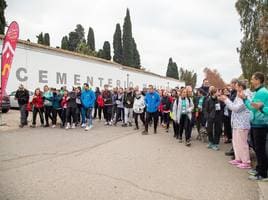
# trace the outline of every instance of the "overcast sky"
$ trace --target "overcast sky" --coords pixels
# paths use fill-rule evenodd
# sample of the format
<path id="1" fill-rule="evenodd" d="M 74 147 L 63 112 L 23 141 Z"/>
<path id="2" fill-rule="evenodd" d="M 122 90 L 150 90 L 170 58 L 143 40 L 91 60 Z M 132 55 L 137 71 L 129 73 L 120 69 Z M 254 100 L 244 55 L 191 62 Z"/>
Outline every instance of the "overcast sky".
<path id="1" fill-rule="evenodd" d="M 131 17 L 133 34 L 137 44 L 141 57 L 141 62 L 142 66 L 151 71 L 165 76 L 169 56 L 177 62 L 178 66 L 194 70 L 198 73 L 198 83 L 200 83 L 203 77 L 202 71 L 204 67 L 216 68 L 222 75 L 223 79 L 227 82 L 241 74 L 241 69 L 239 61 L 239 56 L 236 51 L 241 37 L 239 21 L 239 17 L 235 9 L 235 0 L 127 0 L 36 0 L 7 0 L 6 18 L 8 22 L 15 20 L 20 24 L 20 39 L 29 39 L 33 42 L 37 41 L 36 36 L 41 32 L 49 32 L 52 46 L 60 46 L 62 37 L 75 29 L 76 24 L 82 24 L 87 34 L 89 26 L 93 27 L 95 35 L 96 49 L 102 48 L 103 42 L 107 39 L 112 45 L 112 40 L 116 23 L 120 23 L 122 27 L 127 7 L 129 8 Z"/>

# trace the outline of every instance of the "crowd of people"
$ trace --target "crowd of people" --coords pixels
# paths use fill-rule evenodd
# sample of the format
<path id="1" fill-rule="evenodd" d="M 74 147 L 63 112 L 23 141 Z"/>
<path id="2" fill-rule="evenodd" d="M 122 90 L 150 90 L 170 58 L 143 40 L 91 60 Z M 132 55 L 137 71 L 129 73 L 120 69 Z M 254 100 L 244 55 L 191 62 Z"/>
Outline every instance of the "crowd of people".
<path id="1" fill-rule="evenodd" d="M 121 88 L 115 88 L 111 90 L 108 85 L 104 85 L 104 89 L 102 91 L 97 87 L 94 92 L 91 87 L 86 83 L 82 87 L 75 87 L 69 92 L 64 86 L 60 89 L 46 87 L 45 85 L 42 92 L 38 87 L 34 92 L 34 96 L 30 99 L 28 90 L 21 85 L 17 91 L 15 96 L 19 104 L 21 116 L 20 127 L 22 128 L 28 124 L 28 119 L 29 111 L 32 111 L 32 128 L 36 127 L 36 119 L 39 115 L 41 127 L 50 127 L 54 128 L 59 124 L 61 128 L 72 129 L 79 127 L 83 128 L 87 131 L 93 128 L 93 119 L 105 120 L 105 126 L 117 126 L 120 122 L 122 127 L 129 127 L 134 126 L 135 131 L 143 127 L 142 134 L 147 135 L 149 131 L 149 127 L 153 127 L 154 134 L 156 134 L 158 126 L 163 127 L 166 132 L 172 132 L 174 137 L 180 143 L 184 142 L 186 146 L 191 146 L 192 136 L 192 129 L 196 126 L 198 134 L 197 139 L 204 137 L 208 138 L 207 148 L 218 151 L 220 147 L 220 139 L 223 134 L 224 143 L 232 143 L 232 149 L 225 155 L 234 155 L 234 159 L 230 160 L 230 164 L 242 169 L 249 169 L 249 179 L 256 180 L 267 180 L 268 161 L 266 151 L 268 128 L 268 90 L 264 87 L 265 77 L 263 73 L 257 72 L 252 76 L 251 83 L 253 91 L 247 88 L 248 82 L 232 79 L 231 84 L 223 88 L 217 88 L 210 85 L 207 79 L 204 79 L 202 86 L 194 91 L 192 87 L 188 86 L 166 90 L 161 89 L 157 90 L 151 85 L 141 90 L 137 87 Z M 249 147 L 253 148 L 256 154 L 257 162 L 256 169 L 251 169 L 251 163 Z M 170 131 L 170 126 L 174 128 Z M 59 119 L 61 123 L 57 123 Z"/>

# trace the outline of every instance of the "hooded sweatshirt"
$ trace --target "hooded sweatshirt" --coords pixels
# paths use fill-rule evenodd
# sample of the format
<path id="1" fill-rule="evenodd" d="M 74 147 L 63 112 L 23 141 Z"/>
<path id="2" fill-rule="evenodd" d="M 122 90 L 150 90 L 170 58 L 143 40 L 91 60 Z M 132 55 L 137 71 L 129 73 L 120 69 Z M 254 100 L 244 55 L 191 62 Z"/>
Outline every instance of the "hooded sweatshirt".
<path id="1" fill-rule="evenodd" d="M 82 104 L 84 108 L 93 108 L 95 103 L 96 97 L 94 92 L 90 89 L 89 90 L 85 90 L 82 92 L 81 99 Z"/>

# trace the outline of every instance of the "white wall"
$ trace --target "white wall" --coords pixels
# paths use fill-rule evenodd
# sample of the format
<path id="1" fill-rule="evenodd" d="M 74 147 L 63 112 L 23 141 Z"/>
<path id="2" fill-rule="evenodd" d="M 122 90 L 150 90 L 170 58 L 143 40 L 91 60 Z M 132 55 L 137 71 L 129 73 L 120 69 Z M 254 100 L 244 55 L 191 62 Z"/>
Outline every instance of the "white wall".
<path id="1" fill-rule="evenodd" d="M 18 85 L 22 82 L 29 90 L 33 90 L 38 87 L 42 87 L 47 84 L 51 87 L 59 88 L 65 84 L 69 89 L 73 86 L 81 85 L 89 80 L 93 87 L 103 87 L 104 84 L 108 84 L 112 87 L 119 86 L 124 87 L 137 85 L 141 88 L 149 84 L 152 84 L 158 88 L 165 88 L 169 87 L 172 88 L 184 85 L 184 82 L 176 81 L 175 80 L 135 71 L 124 69 L 117 65 L 80 57 L 38 47 L 34 47 L 26 44 L 18 43 L 13 62 L 7 87 L 7 91 L 8 93 L 17 89 Z M 2 45 L 2 40 L 0 40 L 0 44 Z M 63 82 L 59 81 L 61 77 Z"/>

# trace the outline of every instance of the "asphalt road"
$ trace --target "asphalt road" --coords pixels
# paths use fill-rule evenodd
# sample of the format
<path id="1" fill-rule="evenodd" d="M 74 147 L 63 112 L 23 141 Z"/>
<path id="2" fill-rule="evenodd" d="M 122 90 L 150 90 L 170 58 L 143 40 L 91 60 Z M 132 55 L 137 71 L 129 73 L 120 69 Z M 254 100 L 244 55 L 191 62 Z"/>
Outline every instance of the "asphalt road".
<path id="1" fill-rule="evenodd" d="M 224 156 L 224 150 L 229 147 L 223 144 L 218 152 L 206 149 L 205 144 L 194 140 L 190 148 L 174 140 L 171 133 L 166 133 L 160 128 L 158 134 L 141 135 L 139 131 L 135 131 L 131 128 L 113 127 L 105 127 L 102 122 L 95 121 L 93 130 L 86 132 L 82 129 L 69 130 L 46 128 L 38 128 L 34 129 L 26 128 L 20 130 L 0 131 L 0 200 L 90 200 L 94 199 L 101 200 L 135 199 L 140 200 L 156 200 L 160 199 L 167 200 L 255 200 L 259 199 L 258 187 L 257 183 L 247 180 L 247 172 L 229 165 L 227 161 L 229 158 Z"/>

